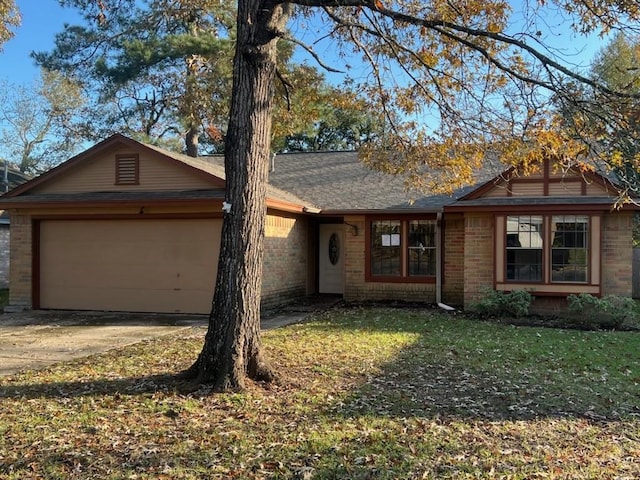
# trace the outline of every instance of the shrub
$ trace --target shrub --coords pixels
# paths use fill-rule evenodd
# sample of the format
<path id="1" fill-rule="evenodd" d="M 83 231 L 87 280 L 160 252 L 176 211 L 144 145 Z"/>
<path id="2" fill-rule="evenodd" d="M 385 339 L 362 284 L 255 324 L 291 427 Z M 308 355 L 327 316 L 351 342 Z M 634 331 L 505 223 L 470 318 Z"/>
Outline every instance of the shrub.
<path id="1" fill-rule="evenodd" d="M 497 317 L 502 316 L 519 318 L 528 315 L 530 306 L 532 301 L 532 297 L 530 293 L 524 290 L 514 290 L 509 292 L 505 292 L 488 289 L 484 291 L 481 298 L 472 305 L 472 309 L 478 314 L 483 317 Z"/>
<path id="2" fill-rule="evenodd" d="M 569 313 L 568 316 L 569 321 L 578 326 L 591 329 L 611 329 L 632 328 L 637 326 L 637 321 L 636 304 L 632 298 L 613 295 L 609 295 L 599 298 L 589 294 L 583 294 L 571 295 L 567 297 Z"/>

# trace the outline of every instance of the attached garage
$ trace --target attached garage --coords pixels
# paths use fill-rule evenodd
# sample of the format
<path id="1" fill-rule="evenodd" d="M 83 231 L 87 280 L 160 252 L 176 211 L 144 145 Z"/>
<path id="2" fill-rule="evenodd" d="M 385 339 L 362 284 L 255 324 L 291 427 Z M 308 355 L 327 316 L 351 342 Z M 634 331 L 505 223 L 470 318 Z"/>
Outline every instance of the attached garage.
<path id="1" fill-rule="evenodd" d="M 187 157 L 116 134 L 64 163 L 5 194 L 0 200 L 0 207 L 9 210 L 11 218 L 11 239 L 10 304 L 6 310 L 48 309 L 204 314 L 210 313 L 216 279 L 223 221 L 226 183 L 223 166 L 212 159 Z M 305 294 L 313 288 L 308 271 L 308 225 L 305 203 L 293 195 L 269 186 L 267 200 L 265 255 L 268 261 L 261 301 L 272 306 Z"/>
<path id="2" fill-rule="evenodd" d="M 51 309 L 130 311 L 137 312 L 193 313 L 205 314 L 210 311 L 213 289 L 215 283 L 222 219 L 137 219 L 133 220 L 41 220 L 38 225 L 36 297 L 40 300 L 36 308 Z"/>

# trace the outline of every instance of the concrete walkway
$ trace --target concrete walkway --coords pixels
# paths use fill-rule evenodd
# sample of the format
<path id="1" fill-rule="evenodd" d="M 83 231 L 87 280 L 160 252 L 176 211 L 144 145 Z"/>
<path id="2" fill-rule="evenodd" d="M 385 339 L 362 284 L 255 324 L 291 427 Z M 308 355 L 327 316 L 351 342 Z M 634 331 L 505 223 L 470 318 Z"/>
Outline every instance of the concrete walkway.
<path id="1" fill-rule="evenodd" d="M 204 334 L 207 327 L 207 316 L 198 315 L 144 314 L 101 312 L 54 311 L 31 311 L 27 312 L 0 314 L 0 376 L 10 375 L 26 369 L 36 369 L 55 363 L 91 355 L 145 340 L 192 329 L 201 329 Z M 340 301 L 334 297 L 314 297 L 299 303 L 285 307 L 277 311 L 266 312 L 261 323 L 262 329 L 266 330 L 304 321 L 312 314 L 329 308 Z"/>

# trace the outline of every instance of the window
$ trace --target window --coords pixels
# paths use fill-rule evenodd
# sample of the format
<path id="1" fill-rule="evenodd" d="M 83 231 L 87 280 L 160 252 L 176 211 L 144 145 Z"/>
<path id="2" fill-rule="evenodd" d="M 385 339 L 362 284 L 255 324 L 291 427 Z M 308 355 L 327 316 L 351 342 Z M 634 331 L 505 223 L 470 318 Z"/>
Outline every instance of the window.
<path id="1" fill-rule="evenodd" d="M 410 276 L 435 276 L 436 256 L 435 231 L 435 222 L 428 220 L 416 220 L 409 222 L 409 228 L 408 259 L 409 265 L 408 272 Z"/>
<path id="2" fill-rule="evenodd" d="M 506 233 L 506 279 L 513 281 L 530 281 L 537 282 L 542 281 L 543 249 L 543 216 L 508 216 L 507 220 Z"/>
<path id="3" fill-rule="evenodd" d="M 552 216 L 551 275 L 552 282 L 587 282 L 588 248 L 588 216 L 571 215 Z"/>
<path id="4" fill-rule="evenodd" d="M 369 225 L 369 258 L 368 279 L 374 281 L 432 281 L 436 273 L 436 221 L 431 219 L 413 219 L 409 220 L 389 219 L 372 220 Z"/>
<path id="5" fill-rule="evenodd" d="M 374 221 L 371 225 L 371 271 L 372 275 L 401 275 L 401 222 L 393 220 L 385 220 L 383 221 Z"/>
<path id="6" fill-rule="evenodd" d="M 593 240 L 591 228 L 599 229 L 598 216 L 594 219 L 587 215 L 519 215 L 503 217 L 504 261 L 501 267 L 502 272 L 497 273 L 497 282 L 505 281 L 510 282 L 549 284 L 558 283 L 589 283 L 589 271 L 595 261 L 597 271 L 597 258 L 594 260 L 590 245 Z M 597 222 L 593 228 L 591 224 L 593 220 Z"/>
<path id="7" fill-rule="evenodd" d="M 137 155 L 116 155 L 116 172 L 115 185 L 139 185 L 139 159 Z"/>

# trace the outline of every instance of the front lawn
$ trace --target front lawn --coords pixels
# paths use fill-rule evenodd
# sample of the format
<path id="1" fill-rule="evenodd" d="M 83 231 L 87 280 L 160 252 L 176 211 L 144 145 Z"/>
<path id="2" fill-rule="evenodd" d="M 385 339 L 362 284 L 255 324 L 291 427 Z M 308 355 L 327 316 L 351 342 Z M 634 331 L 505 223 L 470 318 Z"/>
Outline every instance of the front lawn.
<path id="1" fill-rule="evenodd" d="M 169 375 L 189 366 L 202 346 L 203 332 L 195 329 L 185 336 L 165 337 L 87 359 L 0 379 L 0 479 L 46 478 L 51 479 L 225 479 L 229 478 L 374 479 L 380 478 L 623 479 L 640 478 L 640 332 L 588 332 L 509 326 L 468 320 L 433 310 L 356 308 L 332 311 L 306 323 L 267 332 L 263 337 L 269 355 L 283 376 L 276 385 L 253 386 L 242 394 L 211 394 L 206 387 L 184 394 Z"/>

